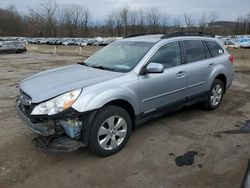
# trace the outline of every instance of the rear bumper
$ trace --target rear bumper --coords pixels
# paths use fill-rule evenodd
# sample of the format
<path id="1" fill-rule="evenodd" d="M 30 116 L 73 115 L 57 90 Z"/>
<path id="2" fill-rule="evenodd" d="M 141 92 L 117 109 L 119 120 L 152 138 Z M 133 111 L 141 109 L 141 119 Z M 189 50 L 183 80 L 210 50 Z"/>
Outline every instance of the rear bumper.
<path id="1" fill-rule="evenodd" d="M 34 132 L 43 136 L 49 136 L 54 134 L 55 133 L 54 129 L 50 128 L 49 126 L 49 122 L 36 123 L 32 123 L 28 117 L 22 112 L 19 101 L 17 101 L 16 104 L 16 110 L 19 117 L 29 129 L 30 129 Z"/>

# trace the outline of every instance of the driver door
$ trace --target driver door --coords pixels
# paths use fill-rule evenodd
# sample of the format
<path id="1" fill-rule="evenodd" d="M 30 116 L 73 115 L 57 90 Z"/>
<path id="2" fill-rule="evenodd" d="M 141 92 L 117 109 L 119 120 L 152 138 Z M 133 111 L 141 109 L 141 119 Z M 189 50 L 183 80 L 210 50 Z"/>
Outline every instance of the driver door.
<path id="1" fill-rule="evenodd" d="M 7 53 L 8 52 L 8 48 L 7 44 L 3 44 L 1 45 L 0 46 L 0 53 Z"/>
<path id="2" fill-rule="evenodd" d="M 180 44 L 179 42 L 172 42 L 164 45 L 159 48 L 150 59 L 147 64 L 154 62 L 155 63 L 161 63 L 165 68 L 163 73 L 155 73 L 142 75 L 139 77 L 140 97 L 140 104 L 141 110 L 144 115 L 150 114 L 172 106 L 178 104 L 176 103 L 181 103 L 185 102 L 186 96 L 187 73 L 185 69 L 185 64 L 182 64 L 182 56 Z"/>

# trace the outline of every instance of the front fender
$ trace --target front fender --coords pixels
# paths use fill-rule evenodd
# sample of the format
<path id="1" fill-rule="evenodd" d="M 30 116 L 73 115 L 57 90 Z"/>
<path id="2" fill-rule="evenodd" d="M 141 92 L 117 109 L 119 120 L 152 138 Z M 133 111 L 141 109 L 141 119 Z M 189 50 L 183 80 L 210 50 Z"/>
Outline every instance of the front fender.
<path id="1" fill-rule="evenodd" d="M 133 90 L 125 87 L 120 86 L 120 87 L 115 86 L 115 87 L 107 89 L 106 87 L 104 91 L 104 89 L 100 92 L 89 93 L 83 89 L 83 91 L 81 95 L 77 100 L 72 106 L 74 109 L 80 112 L 85 112 L 101 108 L 102 107 L 106 104 L 114 100 L 124 100 L 130 103 L 133 108 L 135 112 L 135 114 L 139 114 L 139 105 L 138 101 L 139 101 L 138 97 Z"/>

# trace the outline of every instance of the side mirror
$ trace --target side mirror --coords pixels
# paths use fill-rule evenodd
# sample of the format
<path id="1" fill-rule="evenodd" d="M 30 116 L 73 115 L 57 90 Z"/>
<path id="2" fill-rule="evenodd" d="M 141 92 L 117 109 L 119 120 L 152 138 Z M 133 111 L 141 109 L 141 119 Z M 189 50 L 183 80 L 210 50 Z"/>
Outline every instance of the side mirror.
<path id="1" fill-rule="evenodd" d="M 150 62 L 152 63 L 150 63 L 147 65 L 145 73 L 163 73 L 164 71 L 164 66 L 162 64 L 158 63 Z"/>

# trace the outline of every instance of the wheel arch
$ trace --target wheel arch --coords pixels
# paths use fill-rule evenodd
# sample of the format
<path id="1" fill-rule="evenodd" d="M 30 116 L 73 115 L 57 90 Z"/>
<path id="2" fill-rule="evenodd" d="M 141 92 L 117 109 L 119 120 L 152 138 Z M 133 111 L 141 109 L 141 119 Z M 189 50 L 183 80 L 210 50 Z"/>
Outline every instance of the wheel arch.
<path id="1" fill-rule="evenodd" d="M 103 105 L 104 106 L 111 105 L 115 105 L 120 107 L 124 109 L 128 112 L 131 117 L 132 121 L 132 127 L 135 128 L 135 110 L 132 104 L 126 100 L 122 99 L 116 99 L 111 101 L 110 101 Z"/>
<path id="2" fill-rule="evenodd" d="M 215 78 L 214 80 L 217 79 L 221 80 L 223 84 L 224 88 L 224 93 L 226 91 L 227 81 L 227 79 L 225 75 L 221 73 L 222 74 L 218 74 Z"/>

